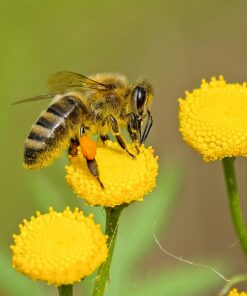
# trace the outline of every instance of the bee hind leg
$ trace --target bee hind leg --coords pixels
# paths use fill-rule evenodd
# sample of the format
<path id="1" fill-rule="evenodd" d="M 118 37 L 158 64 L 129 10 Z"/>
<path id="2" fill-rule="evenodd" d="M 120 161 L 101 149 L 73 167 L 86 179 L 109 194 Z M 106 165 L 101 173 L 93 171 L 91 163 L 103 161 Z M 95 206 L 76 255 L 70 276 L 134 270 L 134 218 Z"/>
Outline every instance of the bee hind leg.
<path id="1" fill-rule="evenodd" d="M 144 143 L 148 136 L 152 127 L 153 123 L 153 119 L 149 110 L 147 111 L 148 113 L 148 118 L 145 126 L 144 131 L 141 138 L 141 144 Z"/>
<path id="2" fill-rule="evenodd" d="M 98 166 L 95 158 L 96 152 L 96 146 L 95 142 L 90 139 L 85 133 L 85 130 L 83 126 L 81 126 L 80 131 L 80 139 L 79 144 L 83 155 L 87 162 L 87 166 L 91 174 L 96 178 L 102 189 L 104 189 L 104 186 L 100 179 L 99 175 Z"/>
<path id="3" fill-rule="evenodd" d="M 128 124 L 127 129 L 130 137 L 133 143 L 134 141 L 135 145 L 135 146 L 137 153 L 140 153 L 139 146 L 141 142 L 141 119 L 140 119 L 135 115 L 137 114 L 131 113 L 129 116 Z"/>
<path id="4" fill-rule="evenodd" d="M 96 177 L 96 178 L 102 189 L 104 189 L 104 186 L 99 177 L 99 174 L 98 167 L 97 163 L 95 159 L 92 160 L 86 159 L 88 168 L 91 174 L 95 177 Z"/>

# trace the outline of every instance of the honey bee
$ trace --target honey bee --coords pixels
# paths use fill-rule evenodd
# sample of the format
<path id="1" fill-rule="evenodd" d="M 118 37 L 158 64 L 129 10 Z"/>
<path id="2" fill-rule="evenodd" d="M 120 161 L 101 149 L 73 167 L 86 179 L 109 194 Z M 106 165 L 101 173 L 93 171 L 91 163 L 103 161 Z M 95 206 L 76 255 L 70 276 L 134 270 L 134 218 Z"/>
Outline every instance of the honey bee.
<path id="1" fill-rule="evenodd" d="M 108 133 L 113 135 L 119 144 L 132 158 L 136 157 L 127 149 L 125 140 L 122 134 L 122 129 L 127 128 L 131 141 L 135 143 L 137 151 L 140 144 L 144 143 L 151 129 L 153 121 L 149 108 L 153 99 L 153 90 L 151 85 L 145 80 L 140 80 L 134 84 L 129 84 L 125 76 L 118 74 L 98 74 L 87 77 L 83 75 L 71 72 L 64 71 L 53 74 L 48 80 L 49 90 L 48 94 L 31 98 L 17 102 L 18 103 L 43 99 L 52 99 L 47 109 L 43 111 L 34 125 L 33 125 L 25 142 L 24 153 L 24 166 L 29 169 L 43 168 L 50 165 L 53 161 L 61 155 L 64 149 L 68 149 L 70 155 L 74 156 L 77 154 L 80 137 L 84 135 L 99 135 L 103 142 L 109 139 Z M 89 159 L 84 155 L 87 160 L 88 167 L 92 175 L 98 179 L 103 188 L 103 184 L 100 182 L 96 159 Z M 145 120 L 145 125 L 142 132 L 142 125 Z"/>

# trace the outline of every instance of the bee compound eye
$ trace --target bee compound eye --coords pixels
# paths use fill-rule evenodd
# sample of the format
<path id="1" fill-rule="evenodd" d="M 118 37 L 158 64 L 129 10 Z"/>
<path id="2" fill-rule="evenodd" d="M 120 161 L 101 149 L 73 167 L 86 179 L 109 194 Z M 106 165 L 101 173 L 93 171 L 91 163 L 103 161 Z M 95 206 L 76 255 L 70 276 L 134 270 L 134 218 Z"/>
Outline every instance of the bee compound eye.
<path id="1" fill-rule="evenodd" d="M 140 115 L 143 111 L 143 108 L 146 101 L 146 96 L 147 98 L 146 91 L 143 87 L 139 86 L 137 86 L 134 90 L 134 99 L 135 105 Z"/>

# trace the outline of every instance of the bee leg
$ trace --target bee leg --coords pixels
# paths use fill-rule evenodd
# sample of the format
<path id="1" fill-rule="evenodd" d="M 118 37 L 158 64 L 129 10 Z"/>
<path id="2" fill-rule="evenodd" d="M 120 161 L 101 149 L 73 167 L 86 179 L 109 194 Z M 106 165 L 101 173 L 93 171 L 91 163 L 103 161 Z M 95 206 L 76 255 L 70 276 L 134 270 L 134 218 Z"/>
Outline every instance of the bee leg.
<path id="1" fill-rule="evenodd" d="M 118 124 L 115 118 L 111 115 L 109 115 L 109 119 L 113 133 L 115 136 L 117 141 L 121 148 L 127 152 L 132 158 L 135 158 L 135 154 L 134 156 L 131 152 L 129 152 L 123 139 L 119 134 L 119 129 Z"/>
<path id="2" fill-rule="evenodd" d="M 107 135 L 100 135 L 100 137 L 103 142 L 103 143 L 108 140 L 110 140 L 109 136 Z"/>
<path id="3" fill-rule="evenodd" d="M 130 152 L 128 150 L 124 141 L 120 135 L 116 135 L 115 138 L 116 136 L 117 141 L 121 148 L 127 152 L 134 160 L 136 156 Z"/>
<path id="4" fill-rule="evenodd" d="M 108 127 L 108 117 L 107 117 L 103 120 L 102 125 L 101 133 L 100 137 L 103 143 L 108 140 L 110 140 L 109 136 L 107 135 Z"/>
<path id="5" fill-rule="evenodd" d="M 149 110 L 147 110 L 148 114 L 148 118 L 145 126 L 144 131 L 141 138 L 141 143 L 144 143 L 149 134 L 150 131 L 152 127 L 153 121 L 153 119 Z"/>
<path id="6" fill-rule="evenodd" d="M 82 137 L 85 136 L 85 130 L 83 126 L 81 124 L 80 131 L 80 140 L 79 145 L 81 146 L 82 152 L 83 155 L 87 162 L 87 166 L 91 174 L 96 178 L 102 189 L 104 189 L 104 186 L 99 177 L 99 175 L 98 166 L 95 158 L 94 157 L 96 153 L 96 144 L 89 138 L 88 137 L 84 138 L 84 141 L 82 141 Z M 92 151 L 89 150 L 89 151 L 83 153 L 84 148 L 87 144 L 91 144 L 91 146 L 93 142 L 94 143 Z M 95 148 L 94 146 L 95 144 Z"/>
<path id="7" fill-rule="evenodd" d="M 95 177 L 96 177 L 97 180 L 102 188 L 103 190 L 104 188 L 104 186 L 99 177 L 99 173 L 97 163 L 95 159 L 92 160 L 86 159 L 88 168 L 91 174 Z"/>
<path id="8" fill-rule="evenodd" d="M 140 119 L 135 115 L 137 114 L 131 113 L 129 116 L 128 126 L 127 127 L 131 140 L 135 143 L 135 147 L 138 153 L 140 152 L 138 147 L 141 140 L 141 117 Z"/>
<path id="9" fill-rule="evenodd" d="M 77 137 L 73 138 L 71 138 L 70 141 L 70 145 L 68 151 L 69 155 L 71 155 L 73 157 L 77 156 L 78 152 L 78 146 L 80 146 L 80 145 L 79 141 Z"/>

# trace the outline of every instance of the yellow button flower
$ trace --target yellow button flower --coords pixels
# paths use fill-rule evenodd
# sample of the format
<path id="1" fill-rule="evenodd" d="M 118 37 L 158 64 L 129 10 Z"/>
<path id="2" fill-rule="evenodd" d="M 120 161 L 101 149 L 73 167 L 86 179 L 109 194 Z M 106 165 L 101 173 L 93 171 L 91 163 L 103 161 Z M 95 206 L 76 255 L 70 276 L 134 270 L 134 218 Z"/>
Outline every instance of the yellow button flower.
<path id="1" fill-rule="evenodd" d="M 70 157 L 70 165 L 66 166 L 67 173 L 66 178 L 68 183 L 79 197 L 84 198 L 88 204 L 96 206 L 97 205 L 108 207 L 114 207 L 118 205 L 130 203 L 134 201 L 139 201 L 143 200 L 144 195 L 150 192 L 154 187 L 156 183 L 156 179 L 158 168 L 157 157 L 154 157 L 152 147 L 146 148 L 142 145 L 140 148 L 140 153 L 136 154 L 136 158 L 132 159 L 116 142 L 106 141 L 103 145 L 100 141 L 97 145 L 96 161 L 97 161 L 99 171 L 100 179 L 104 186 L 103 190 L 97 181 L 88 170 L 86 162 L 79 149 L 78 155 L 75 157 Z M 128 144 L 128 149 L 134 151 L 132 145 Z"/>
<path id="2" fill-rule="evenodd" d="M 13 254 L 12 264 L 14 268 L 34 280 L 42 280 L 57 286 L 72 284 L 79 281 L 86 276 L 93 272 L 106 260 L 108 251 L 106 243 L 107 237 L 101 233 L 100 226 L 95 224 L 93 220 L 93 214 L 86 217 L 76 208 L 73 213 L 68 207 L 64 212 L 59 213 L 50 208 L 49 213 L 42 215 L 37 211 L 37 217 L 32 217 L 30 221 L 24 220 L 23 225 L 20 225 L 20 235 L 13 235 L 14 243 L 11 247 Z"/>
<path id="3" fill-rule="evenodd" d="M 247 293 L 245 292 L 237 292 L 239 291 L 235 288 L 231 290 L 228 294 L 228 296 L 247 296 Z"/>
<path id="4" fill-rule="evenodd" d="M 193 148 L 200 153 L 205 161 L 212 161 L 226 157 L 241 156 L 247 156 L 247 90 L 246 83 L 242 84 L 227 84 L 221 75 L 218 80 L 213 77 L 209 83 L 203 80 L 200 89 L 195 89 L 192 93 L 186 92 L 186 99 L 179 99 L 180 108 L 179 113 L 180 130 L 185 141 Z"/>

